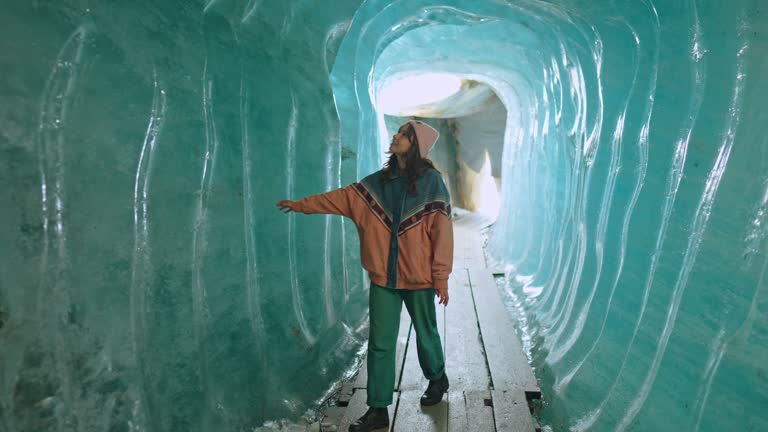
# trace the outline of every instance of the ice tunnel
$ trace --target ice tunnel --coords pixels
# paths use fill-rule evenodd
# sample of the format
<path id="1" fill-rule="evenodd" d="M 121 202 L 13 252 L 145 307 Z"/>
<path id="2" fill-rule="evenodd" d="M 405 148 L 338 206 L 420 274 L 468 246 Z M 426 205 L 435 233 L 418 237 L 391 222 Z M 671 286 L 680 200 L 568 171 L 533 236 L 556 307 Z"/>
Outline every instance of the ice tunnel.
<path id="1" fill-rule="evenodd" d="M 487 255 L 506 271 L 504 292 L 509 312 L 516 319 L 544 395 L 541 423 L 549 431 L 768 431 L 768 219 L 768 83 L 768 9 L 763 1 L 535 0 L 137 1 L 126 3 L 67 0 L 56 2 L 9 0 L 0 16 L 0 246 L 0 431 L 249 431 L 275 419 L 296 420 L 313 409 L 356 367 L 367 338 L 367 282 L 360 266 L 356 228 L 342 218 L 284 216 L 273 203 L 341 187 L 378 169 L 383 161 L 382 141 L 403 117 L 419 116 L 444 132 L 434 158 L 447 174 L 454 204 L 497 217 L 489 236 Z M 409 103 L 386 97 L 389 86 L 432 73 L 452 77 L 456 88 L 434 100 Z"/>

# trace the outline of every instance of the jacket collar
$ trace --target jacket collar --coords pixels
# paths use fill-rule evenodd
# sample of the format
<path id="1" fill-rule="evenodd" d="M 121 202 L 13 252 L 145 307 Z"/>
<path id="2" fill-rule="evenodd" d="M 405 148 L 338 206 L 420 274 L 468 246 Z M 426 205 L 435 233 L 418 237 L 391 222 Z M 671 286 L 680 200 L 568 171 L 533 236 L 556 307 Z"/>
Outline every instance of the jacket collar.
<path id="1" fill-rule="evenodd" d="M 383 176 L 385 182 L 389 182 L 401 178 L 401 169 L 399 168 L 399 164 L 395 163 L 391 168 L 391 172 L 390 174 L 386 174 Z"/>

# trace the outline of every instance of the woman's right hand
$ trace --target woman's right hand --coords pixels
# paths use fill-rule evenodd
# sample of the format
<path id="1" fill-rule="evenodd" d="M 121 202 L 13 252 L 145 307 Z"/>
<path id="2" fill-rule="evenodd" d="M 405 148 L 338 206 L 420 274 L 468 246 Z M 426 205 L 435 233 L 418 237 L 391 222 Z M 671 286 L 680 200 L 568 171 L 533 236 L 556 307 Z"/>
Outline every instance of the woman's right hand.
<path id="1" fill-rule="evenodd" d="M 282 211 L 287 214 L 287 213 L 294 212 L 299 212 L 299 206 L 297 201 L 287 200 L 284 200 L 280 201 L 276 204 L 280 209 Z"/>

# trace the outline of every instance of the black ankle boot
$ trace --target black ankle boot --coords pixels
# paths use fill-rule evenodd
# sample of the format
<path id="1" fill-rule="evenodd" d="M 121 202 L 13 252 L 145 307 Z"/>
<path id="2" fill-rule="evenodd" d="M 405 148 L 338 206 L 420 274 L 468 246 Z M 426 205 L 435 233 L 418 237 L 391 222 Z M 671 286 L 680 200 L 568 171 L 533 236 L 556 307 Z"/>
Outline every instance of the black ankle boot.
<path id="1" fill-rule="evenodd" d="M 349 432 L 367 432 L 382 428 L 387 428 L 389 425 L 389 418 L 387 408 L 369 408 L 367 412 L 361 417 L 349 426 Z"/>
<path id="2" fill-rule="evenodd" d="M 449 389 L 449 382 L 446 374 L 444 373 L 441 378 L 435 380 L 431 380 L 420 401 L 421 405 L 426 406 L 435 405 L 441 401 L 444 393 Z"/>

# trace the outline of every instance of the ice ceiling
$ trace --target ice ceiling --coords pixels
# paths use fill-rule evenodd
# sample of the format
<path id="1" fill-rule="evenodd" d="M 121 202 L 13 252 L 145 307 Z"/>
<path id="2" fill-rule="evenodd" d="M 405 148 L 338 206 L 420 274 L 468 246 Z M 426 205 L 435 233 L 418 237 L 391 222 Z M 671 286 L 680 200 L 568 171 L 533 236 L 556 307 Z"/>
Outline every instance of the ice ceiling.
<path id="1" fill-rule="evenodd" d="M 546 400 L 541 423 L 553 430 L 768 430 L 768 301 L 767 284 L 768 136 L 766 8 L 759 0 L 654 2 L 634 0 L 492 1 L 285 1 L 231 0 L 112 3 L 66 0 L 53 4 L 11 0 L 0 17 L 0 180 L 0 245 L 0 430 L 74 430 L 199 431 L 251 429 L 273 418 L 298 418 L 350 371 L 366 338 L 367 288 L 358 260 L 355 227 L 335 216 L 282 216 L 273 203 L 345 185 L 381 167 L 380 140 L 389 126 L 376 100 L 387 83 L 425 73 L 449 73 L 477 85 L 415 115 L 456 121 L 456 139 L 465 149 L 492 148 L 491 137 L 503 137 L 492 163 L 501 180 L 499 217 L 490 235 L 489 253 L 508 273 L 505 296 L 521 327 Z M 491 124 L 478 112 L 504 114 Z"/>

